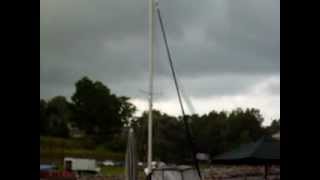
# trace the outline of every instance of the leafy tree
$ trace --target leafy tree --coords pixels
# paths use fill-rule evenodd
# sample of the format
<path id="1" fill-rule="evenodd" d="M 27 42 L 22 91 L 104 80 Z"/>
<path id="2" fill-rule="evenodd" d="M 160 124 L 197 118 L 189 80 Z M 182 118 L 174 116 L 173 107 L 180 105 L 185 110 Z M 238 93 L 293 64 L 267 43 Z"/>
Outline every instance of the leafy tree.
<path id="1" fill-rule="evenodd" d="M 256 140 L 264 135 L 264 131 L 261 125 L 262 125 L 263 119 L 261 115 L 259 110 L 255 109 L 248 109 L 244 110 L 239 108 L 234 110 L 229 113 L 224 111 L 220 112 L 212 111 L 200 117 L 196 115 L 191 116 L 192 121 L 191 125 L 193 130 L 194 136 L 196 139 L 195 141 L 199 151 L 204 153 L 208 153 L 212 156 L 222 153 L 238 146 L 241 144 L 250 142 Z"/>
<path id="2" fill-rule="evenodd" d="M 186 136 L 185 128 L 183 122 L 175 117 L 165 114 L 159 113 L 155 121 L 155 126 L 156 124 L 155 131 L 154 141 L 155 147 L 155 156 L 161 160 L 169 163 L 172 162 L 182 162 L 189 159 L 191 156 L 191 152 L 188 146 Z"/>
<path id="3" fill-rule="evenodd" d="M 46 114 L 47 108 L 47 102 L 44 100 L 40 99 L 40 135 L 45 135 L 47 134 L 47 130 L 48 126 Z"/>
<path id="4" fill-rule="evenodd" d="M 121 117 L 121 120 L 124 125 L 128 126 L 130 121 L 133 120 L 133 115 L 136 111 L 136 107 L 131 103 L 129 101 L 130 98 L 123 96 L 119 97 L 118 98 L 118 99 L 120 102 L 119 116 Z"/>
<path id="5" fill-rule="evenodd" d="M 168 163 L 175 162 L 183 162 L 187 160 L 191 157 L 189 148 L 186 139 L 184 127 L 183 123 L 175 117 L 164 114 L 157 110 L 153 110 L 153 151 L 154 159 L 163 161 Z M 146 160 L 147 149 L 148 121 L 148 112 L 146 111 L 139 117 L 134 121 L 133 126 L 136 132 L 137 139 L 139 139 L 138 144 L 138 150 L 139 156 L 142 160 Z"/>
<path id="6" fill-rule="evenodd" d="M 209 114 L 198 117 L 194 120 L 192 122 L 193 131 L 195 136 L 198 149 L 198 151 L 211 154 L 213 156 L 222 152 L 225 151 L 227 144 L 226 140 L 227 132 L 227 116 L 226 112 L 221 112 L 219 113 L 215 111 L 211 111 Z M 195 116 L 192 117 L 195 118 Z"/>
<path id="7" fill-rule="evenodd" d="M 69 132 L 68 123 L 69 125 L 71 115 L 70 104 L 66 99 L 65 97 L 61 96 L 57 96 L 53 98 L 47 103 L 46 114 L 46 118 L 45 118 L 48 124 L 47 125 L 47 134 L 52 136 L 63 137 L 67 137 L 69 136 Z"/>
<path id="8" fill-rule="evenodd" d="M 268 135 L 272 135 L 279 132 L 280 130 L 280 119 L 276 120 L 273 120 L 271 124 L 269 125 L 271 126 L 266 127 L 266 132 Z"/>
<path id="9" fill-rule="evenodd" d="M 243 143 L 253 142 L 265 134 L 261 125 L 264 120 L 263 119 L 258 109 L 248 109 L 244 110 L 240 109 L 236 109 L 230 113 L 211 111 L 210 113 L 200 116 L 195 114 L 187 117 L 190 121 L 190 125 L 195 142 L 198 151 L 204 153 L 209 153 L 212 157 L 238 146 Z M 191 154 L 185 134 L 184 124 L 181 120 L 175 117 L 169 116 L 158 111 L 154 110 L 153 113 L 153 146 L 155 159 L 158 159 L 167 162 L 183 162 L 189 158 L 191 158 Z M 138 146 L 139 155 L 146 160 L 147 146 L 147 138 L 148 112 L 144 112 L 141 117 L 137 118 L 133 125 L 136 129 L 137 139 L 139 139 Z"/>
<path id="10" fill-rule="evenodd" d="M 74 113 L 73 120 L 80 129 L 84 130 L 86 134 L 94 137 L 97 143 L 102 143 L 112 139 L 113 136 L 121 132 L 121 129 L 126 122 L 131 118 L 134 111 L 135 111 L 135 107 L 127 101 L 130 99 L 126 97 L 118 97 L 114 94 L 112 94 L 109 88 L 102 83 L 98 81 L 94 82 L 88 78 L 84 77 L 76 83 L 76 91 L 72 97 L 72 101 L 74 105 Z"/>
<path id="11" fill-rule="evenodd" d="M 247 143 L 251 141 L 255 141 L 259 138 L 264 135 L 264 131 L 262 127 L 263 120 L 264 120 L 258 109 L 249 109 L 243 110 L 239 108 L 231 112 L 228 119 L 228 137 L 227 141 L 231 143 L 233 148 L 234 147 L 241 145 L 239 144 Z"/>
<path id="12" fill-rule="evenodd" d="M 139 157 L 146 162 L 147 144 L 148 112 L 144 112 L 140 117 L 132 117 L 137 108 L 129 102 L 130 98 L 123 96 L 117 96 L 111 92 L 109 88 L 99 81 L 95 82 L 85 77 L 75 83 L 76 90 L 71 98 L 72 102 L 68 102 L 66 98 L 62 96 L 55 97 L 48 101 L 40 100 L 40 135 L 67 137 L 69 136 L 69 125 L 75 126 L 85 133 L 90 140 L 94 140 L 95 144 L 101 147 L 107 147 L 113 151 L 124 152 L 126 147 L 129 122 L 135 130 Z M 266 134 L 271 135 L 280 131 L 280 119 L 273 121 L 269 127 L 261 127 L 264 120 L 258 109 L 243 109 L 239 108 L 229 112 L 218 112 L 213 110 L 207 114 L 200 116 L 196 114 L 186 117 L 189 121 L 192 135 L 198 151 L 204 153 L 208 153 L 212 156 L 225 152 L 242 144 L 256 140 Z M 153 114 L 153 143 L 154 159 L 169 162 L 182 163 L 191 158 L 191 152 L 186 137 L 184 124 L 180 117 L 170 116 L 154 109 Z"/>

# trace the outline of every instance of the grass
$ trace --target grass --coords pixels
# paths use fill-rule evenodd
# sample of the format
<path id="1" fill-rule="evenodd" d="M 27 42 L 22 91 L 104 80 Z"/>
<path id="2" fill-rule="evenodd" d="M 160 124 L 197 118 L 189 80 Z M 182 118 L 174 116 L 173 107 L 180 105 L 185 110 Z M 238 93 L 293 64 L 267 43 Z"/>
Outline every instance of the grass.
<path id="1" fill-rule="evenodd" d="M 100 147 L 96 147 L 91 144 L 89 140 L 85 139 L 69 139 L 50 137 L 40 136 L 40 163 L 53 163 L 58 165 L 63 163 L 64 156 L 65 157 L 88 158 L 99 160 L 104 160 L 109 159 L 117 161 L 122 161 L 124 158 L 124 153 L 120 152 L 114 152 L 110 150 Z"/>
<path id="2" fill-rule="evenodd" d="M 101 174 L 105 176 L 111 176 L 120 175 L 124 174 L 125 170 L 124 171 L 124 167 L 116 167 L 108 166 L 105 166 L 101 167 Z"/>
<path id="3" fill-rule="evenodd" d="M 40 158 L 51 159 L 49 158 L 56 159 L 62 159 L 65 157 L 69 157 L 88 158 L 92 158 L 98 160 L 104 160 L 108 159 L 117 160 L 123 160 L 124 156 L 122 153 L 118 153 L 106 150 L 97 150 L 77 149 L 70 149 L 54 148 L 52 149 L 40 148 Z"/>
<path id="4" fill-rule="evenodd" d="M 68 149 L 72 148 L 87 149 L 93 149 L 95 148 L 93 143 L 88 139 L 87 138 L 75 139 L 69 138 L 69 139 L 53 137 L 44 136 L 40 136 L 40 145 L 41 147 L 50 148 L 59 148 Z"/>
<path id="5" fill-rule="evenodd" d="M 104 176 L 121 176 L 125 174 L 125 168 L 123 167 L 117 167 L 113 166 L 115 167 L 109 166 L 105 166 L 101 167 L 101 174 Z M 141 179 L 145 179 L 145 177 L 143 170 L 139 168 L 138 169 L 138 177 L 144 177 L 144 178 Z"/>

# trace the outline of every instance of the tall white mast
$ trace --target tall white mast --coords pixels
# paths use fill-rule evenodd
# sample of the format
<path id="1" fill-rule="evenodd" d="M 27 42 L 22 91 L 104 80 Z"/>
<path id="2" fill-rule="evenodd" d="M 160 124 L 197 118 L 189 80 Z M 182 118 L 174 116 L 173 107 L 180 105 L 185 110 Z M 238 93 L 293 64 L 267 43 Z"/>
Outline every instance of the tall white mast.
<path id="1" fill-rule="evenodd" d="M 149 79 L 149 110 L 148 129 L 148 168 L 147 166 L 149 174 L 150 173 L 152 169 L 152 119 L 153 99 L 153 86 L 154 66 L 154 9 L 155 3 L 154 5 L 154 0 L 149 0 L 149 16 L 148 21 L 149 29 L 148 27 L 149 33 L 148 31 L 149 48 L 148 52 L 149 66 Z"/>

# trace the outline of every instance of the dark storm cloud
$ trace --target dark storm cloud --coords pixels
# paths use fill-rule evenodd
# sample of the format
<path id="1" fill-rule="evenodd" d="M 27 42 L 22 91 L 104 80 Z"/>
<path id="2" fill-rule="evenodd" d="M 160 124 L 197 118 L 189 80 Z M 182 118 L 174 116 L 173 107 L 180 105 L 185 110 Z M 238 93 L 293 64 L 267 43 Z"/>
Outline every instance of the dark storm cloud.
<path id="1" fill-rule="evenodd" d="M 200 1 L 188 0 L 161 0 L 160 5 L 165 23 L 170 45 L 177 70 L 184 87 L 190 96 L 201 97 L 216 95 L 237 94 L 242 93 L 265 77 L 271 76 L 279 73 L 279 2 L 275 0 L 240 0 L 236 1 L 216 0 L 204 0 Z M 110 0 L 106 1 L 62 0 L 41 0 L 41 7 L 40 34 L 41 46 L 40 87 L 41 97 L 48 97 L 60 94 L 69 96 L 73 93 L 75 81 L 86 75 L 93 79 L 102 81 L 115 91 L 124 95 L 140 97 L 145 95 L 139 91 L 147 88 L 147 14 L 147 0 Z M 163 92 L 162 98 L 168 98 L 174 96 L 174 91 L 170 77 L 170 72 L 159 29 L 157 29 L 158 50 L 156 63 L 158 79 L 156 83 L 157 89 Z M 270 89 L 276 89 L 277 85 L 273 85 Z"/>
<path id="2" fill-rule="evenodd" d="M 274 73 L 279 72 L 279 56 L 280 52 L 279 41 L 279 1 L 222 1 L 216 0 L 209 4 L 202 9 L 201 17 L 198 22 L 194 22 L 194 27 L 197 31 L 193 34 L 189 34 L 189 36 L 198 36 L 202 37 L 202 41 L 197 44 L 191 41 L 190 43 L 186 42 L 173 47 L 178 66 L 185 75 L 194 75 L 200 73 L 218 74 L 225 73 L 248 74 Z"/>

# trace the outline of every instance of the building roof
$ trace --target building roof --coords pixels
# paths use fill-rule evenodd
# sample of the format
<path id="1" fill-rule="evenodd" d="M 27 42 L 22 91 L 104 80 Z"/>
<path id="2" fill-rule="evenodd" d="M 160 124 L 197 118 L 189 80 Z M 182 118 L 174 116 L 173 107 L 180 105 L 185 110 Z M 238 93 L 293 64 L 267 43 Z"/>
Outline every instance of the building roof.
<path id="1" fill-rule="evenodd" d="M 274 138 L 270 137 L 264 137 L 253 143 L 245 144 L 243 145 L 238 148 L 215 157 L 213 160 L 213 163 L 224 164 L 263 164 L 267 163 L 278 164 L 280 163 L 280 141 Z"/>

